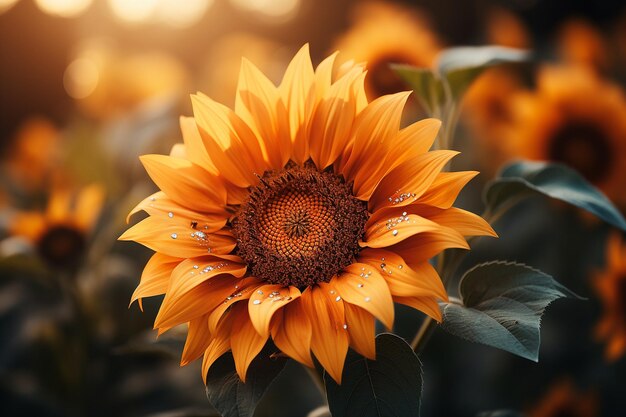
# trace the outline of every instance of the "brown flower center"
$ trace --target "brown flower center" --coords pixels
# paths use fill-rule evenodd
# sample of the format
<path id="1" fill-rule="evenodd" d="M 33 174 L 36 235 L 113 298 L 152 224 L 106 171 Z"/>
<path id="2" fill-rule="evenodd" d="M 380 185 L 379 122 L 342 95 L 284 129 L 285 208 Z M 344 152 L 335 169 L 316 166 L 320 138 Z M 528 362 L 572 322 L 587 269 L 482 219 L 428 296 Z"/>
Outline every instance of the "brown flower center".
<path id="1" fill-rule="evenodd" d="M 84 252 L 86 243 L 84 234 L 73 227 L 62 225 L 52 227 L 42 235 L 37 244 L 37 250 L 39 255 L 49 264 L 55 267 L 64 268 L 68 268 L 76 265 Z"/>
<path id="2" fill-rule="evenodd" d="M 251 188 L 247 201 L 240 206 L 233 222 L 233 230 L 238 239 L 237 252 L 248 265 L 252 275 L 273 284 L 290 285 L 302 288 L 321 282 L 327 282 L 340 270 L 351 263 L 359 250 L 358 242 L 362 238 L 368 214 L 366 204 L 353 196 L 349 185 L 339 176 L 330 171 L 321 172 L 308 162 L 303 168 L 292 163 L 279 172 L 265 172 L 259 185 Z"/>
<path id="3" fill-rule="evenodd" d="M 589 181 L 596 184 L 606 179 L 612 170 L 613 156 L 610 141 L 605 132 L 598 127 L 591 124 L 579 123 L 573 123 L 565 126 L 555 134 L 548 150 L 548 156 L 551 160 L 564 163 L 576 170 Z"/>

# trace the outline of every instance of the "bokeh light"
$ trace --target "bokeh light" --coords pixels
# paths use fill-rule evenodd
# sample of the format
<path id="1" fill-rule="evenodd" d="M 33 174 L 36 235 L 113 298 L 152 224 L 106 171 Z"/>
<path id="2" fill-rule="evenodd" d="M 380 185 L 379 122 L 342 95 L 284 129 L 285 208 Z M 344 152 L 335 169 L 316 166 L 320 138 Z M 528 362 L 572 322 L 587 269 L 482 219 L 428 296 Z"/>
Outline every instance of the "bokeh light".
<path id="1" fill-rule="evenodd" d="M 100 73 L 97 65 L 93 60 L 82 57 L 71 62 L 65 71 L 63 79 L 64 87 L 69 96 L 76 99 L 82 99 L 90 95 L 96 89 L 100 77 Z"/>
<path id="2" fill-rule="evenodd" d="M 180 1 L 176 0 L 161 0 L 156 10 L 156 18 L 166 24 L 173 27 L 182 28 L 191 26 L 201 20 L 204 16 L 206 12 L 213 3 L 213 0 L 187 0 L 183 3 L 185 7 L 181 7 Z"/>
<path id="3" fill-rule="evenodd" d="M 7 11 L 11 8 L 16 4 L 18 0 L 0 0 L 0 14 L 6 11 Z"/>
<path id="4" fill-rule="evenodd" d="M 285 20 L 295 16 L 300 6 L 301 0 L 231 0 L 231 3 L 240 9 L 260 13 L 269 17 L 280 18 Z"/>
<path id="5" fill-rule="evenodd" d="M 49 14 L 64 17 L 76 17 L 87 9 L 91 4 L 93 0 L 36 0 L 36 3 L 41 10 Z"/>
<path id="6" fill-rule="evenodd" d="M 159 0 L 135 0 L 131 1 L 125 0 L 109 0 L 109 5 L 116 16 L 122 20 L 127 22 L 136 23 L 148 21 L 156 11 L 159 4 Z"/>

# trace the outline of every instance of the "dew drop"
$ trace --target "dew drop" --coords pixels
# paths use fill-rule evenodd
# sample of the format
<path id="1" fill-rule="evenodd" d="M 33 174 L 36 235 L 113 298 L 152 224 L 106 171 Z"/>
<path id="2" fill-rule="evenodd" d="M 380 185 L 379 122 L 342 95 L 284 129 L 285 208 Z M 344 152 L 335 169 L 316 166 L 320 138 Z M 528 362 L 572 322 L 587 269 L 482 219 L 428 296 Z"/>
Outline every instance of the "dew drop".
<path id="1" fill-rule="evenodd" d="M 369 297 L 365 297 L 364 300 L 366 302 L 370 302 L 371 300 L 371 298 Z"/>
<path id="2" fill-rule="evenodd" d="M 261 304 L 261 300 L 254 300 L 253 303 L 254 305 L 258 305 Z"/>
<path id="3" fill-rule="evenodd" d="M 171 236 L 172 239 L 177 239 L 178 236 L 177 233 L 172 233 Z"/>
<path id="4" fill-rule="evenodd" d="M 393 236 L 397 236 L 398 234 L 398 230 L 393 230 L 392 234 Z"/>
<path id="5" fill-rule="evenodd" d="M 344 330 L 347 330 L 348 326 L 347 324 L 344 324 L 343 327 Z"/>
<path id="6" fill-rule="evenodd" d="M 341 300 L 341 296 L 337 296 L 335 299 L 336 302 L 339 302 Z"/>
<path id="7" fill-rule="evenodd" d="M 263 291 L 259 290 L 258 289 L 257 294 L 262 295 L 263 295 Z"/>
<path id="8" fill-rule="evenodd" d="M 169 212 L 168 215 L 169 218 L 173 218 L 174 214 L 171 212 Z"/>

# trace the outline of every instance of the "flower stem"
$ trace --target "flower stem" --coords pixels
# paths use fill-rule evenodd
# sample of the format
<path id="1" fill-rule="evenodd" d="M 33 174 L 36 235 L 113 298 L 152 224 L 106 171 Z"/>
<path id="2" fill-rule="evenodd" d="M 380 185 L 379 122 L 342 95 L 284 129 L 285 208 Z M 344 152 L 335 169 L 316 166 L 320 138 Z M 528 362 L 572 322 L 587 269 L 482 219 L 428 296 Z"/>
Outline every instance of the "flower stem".
<path id="1" fill-rule="evenodd" d="M 322 377 L 316 368 L 311 368 L 307 366 L 303 366 L 307 371 L 321 394 L 324 400 L 326 400 L 326 395 L 325 384 Z"/>

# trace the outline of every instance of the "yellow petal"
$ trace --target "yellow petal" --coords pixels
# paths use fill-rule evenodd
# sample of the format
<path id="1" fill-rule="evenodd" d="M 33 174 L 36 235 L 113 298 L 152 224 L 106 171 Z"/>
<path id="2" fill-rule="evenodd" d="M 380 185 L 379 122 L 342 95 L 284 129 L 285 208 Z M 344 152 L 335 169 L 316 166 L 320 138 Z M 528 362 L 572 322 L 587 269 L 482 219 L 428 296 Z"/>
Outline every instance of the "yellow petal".
<path id="1" fill-rule="evenodd" d="M 223 229 L 215 233 L 205 233 L 196 229 L 187 222 L 175 217 L 166 222 L 157 217 L 148 217 L 126 231 L 118 240 L 135 241 L 155 251 L 170 256 L 182 258 L 189 258 L 211 254 L 219 255 L 230 253 L 236 245 L 236 241 L 230 232 Z"/>
<path id="2" fill-rule="evenodd" d="M 345 315 L 347 328 L 350 338 L 350 346 L 360 354 L 372 360 L 376 359 L 375 338 L 375 321 L 373 316 L 365 310 L 355 305 L 348 303 L 344 303 Z"/>
<path id="3" fill-rule="evenodd" d="M 308 318 L 300 300 L 295 300 L 276 313 L 272 322 L 272 338 L 277 347 L 287 355 L 305 365 L 313 368 L 314 366 L 310 352 L 311 347 L 312 327 L 310 319 Z"/>
<path id="4" fill-rule="evenodd" d="M 399 254 L 405 261 L 409 265 L 414 268 L 421 263 L 430 259 L 441 252 L 446 249 L 453 248 L 469 249 L 469 246 L 463 236 L 452 229 L 442 227 L 440 231 L 434 232 L 428 232 L 416 235 L 386 249 L 392 252 Z"/>
<path id="5" fill-rule="evenodd" d="M 184 366 L 198 358 L 204 353 L 211 341 L 207 323 L 208 315 L 203 315 L 189 322 L 188 332 L 181 359 L 180 365 Z"/>
<path id="6" fill-rule="evenodd" d="M 149 175 L 158 187 L 169 197 L 179 204 L 192 210 L 209 213 L 223 213 L 226 200 L 226 191 L 223 184 L 218 178 L 207 171 L 185 159 L 175 158 L 162 155 L 143 155 L 140 159 Z"/>
<path id="7" fill-rule="evenodd" d="M 473 213 L 457 208 L 453 207 L 448 209 L 436 209 L 432 210 L 432 214 L 425 214 L 425 217 L 432 221 L 455 230 L 464 236 L 488 236 L 497 237 L 496 233 L 488 223 L 481 217 Z"/>
<path id="8" fill-rule="evenodd" d="M 393 245 L 412 236 L 423 233 L 441 231 L 442 227 L 438 224 L 415 214 L 409 214 L 401 208 L 392 208 L 391 210 L 387 210 L 376 213 L 369 219 L 366 225 L 366 230 L 364 242 L 360 242 L 360 246 L 367 247 L 379 248 Z"/>
<path id="9" fill-rule="evenodd" d="M 247 370 L 252 361 L 262 349 L 267 339 L 257 333 L 249 318 L 248 311 L 248 306 L 244 303 L 237 303 L 231 311 L 233 323 L 231 331 L 231 340 L 230 342 L 236 370 L 241 380 L 245 383 Z"/>
<path id="10" fill-rule="evenodd" d="M 206 383 L 207 374 L 211 366 L 217 359 L 230 350 L 230 335 L 232 327 L 232 320 L 229 318 L 225 318 L 218 327 L 204 354 L 202 366 L 202 375 L 204 383 Z"/>
<path id="11" fill-rule="evenodd" d="M 128 222 L 131 216 L 140 211 L 144 211 L 153 217 L 161 219 L 165 223 L 175 218 L 188 223 L 190 227 L 205 233 L 210 233 L 222 229 L 225 225 L 228 218 L 227 213 L 219 214 L 200 213 L 180 205 L 168 197 L 162 192 L 157 192 L 144 199 L 129 213 L 126 220 Z"/>
<path id="12" fill-rule="evenodd" d="M 257 183 L 257 175 L 262 175 L 268 166 L 263 159 L 259 142 L 256 136 L 249 126 L 233 111 L 202 94 L 191 95 L 194 115 L 202 140 L 213 163 L 222 176 L 234 184 L 241 187 L 247 187 Z"/>
<path id="13" fill-rule="evenodd" d="M 343 367 L 349 344 L 349 336 L 344 326 L 345 322 L 343 300 L 335 301 L 338 295 L 336 290 L 329 284 L 322 283 L 317 286 L 308 288 L 302 293 L 301 302 L 306 315 L 310 318 L 312 329 L 311 349 L 322 366 L 337 383 L 341 383 Z"/>
<path id="14" fill-rule="evenodd" d="M 248 308 L 251 322 L 258 333 L 265 338 L 269 337 L 269 330 L 271 319 L 274 313 L 285 306 L 292 301 L 300 297 L 301 293 L 297 288 L 292 286 L 286 287 L 279 285 L 265 285 L 256 289 L 249 299 Z"/>
<path id="15" fill-rule="evenodd" d="M 65 189 L 55 189 L 50 196 L 47 207 L 46 214 L 46 219 L 50 222 L 56 222 L 58 223 L 67 221 L 70 217 L 71 193 Z"/>
<path id="16" fill-rule="evenodd" d="M 394 314 L 394 308 L 391 294 L 385 280 L 376 269 L 366 264 L 354 263 L 344 268 L 343 271 L 331 280 L 331 284 L 333 284 L 341 298 L 348 303 L 356 305 L 364 309 L 377 318 L 389 329 L 393 328 Z"/>
<path id="17" fill-rule="evenodd" d="M 242 301 L 247 301 L 257 288 L 263 285 L 264 282 L 254 277 L 246 277 L 236 282 L 231 293 L 226 296 L 222 303 L 219 304 L 211 313 L 208 320 L 209 330 L 212 334 L 216 330 L 223 317 L 231 306 L 236 303 Z"/>
<path id="18" fill-rule="evenodd" d="M 236 113 L 245 120 L 261 140 L 269 166 L 275 169 L 281 169 L 289 159 L 291 151 L 291 140 L 289 133 L 287 110 L 278 90 L 257 67 L 247 60 L 243 58 L 238 81 L 235 109 Z"/>
<path id="19" fill-rule="evenodd" d="M 423 312 L 438 322 L 442 322 L 442 314 L 438 303 L 436 299 L 432 297 L 406 297 L 394 296 L 394 301 L 400 304 L 406 305 Z"/>
<path id="20" fill-rule="evenodd" d="M 429 151 L 439 131 L 441 124 L 440 120 L 431 118 L 427 118 L 414 123 L 401 130 L 394 141 L 390 142 L 390 151 L 387 157 L 389 164 L 389 169 L 392 169 L 406 161 L 414 158 Z"/>
<path id="21" fill-rule="evenodd" d="M 379 183 L 369 202 L 370 211 L 374 212 L 379 209 L 386 206 L 394 206 L 398 207 L 412 203 L 426 192 L 442 169 L 458 152 L 454 151 L 442 150 L 444 151 L 434 151 L 419 155 L 411 159 L 404 162 L 389 172 Z"/>
<path id="22" fill-rule="evenodd" d="M 450 208 L 456 199 L 458 195 L 468 182 L 479 173 L 476 171 L 461 171 L 457 172 L 443 172 L 439 173 L 426 192 L 414 202 L 425 205 L 429 205 L 441 208 Z"/>
<path id="23" fill-rule="evenodd" d="M 447 300 L 447 295 L 446 290 L 436 270 L 426 261 L 416 265 L 411 266 L 407 265 L 403 258 L 397 254 L 387 250 L 366 248 L 359 253 L 358 259 L 360 263 L 364 263 L 377 270 L 383 277 L 386 281 L 390 291 L 393 296 L 433 296 L 443 300 Z"/>
<path id="24" fill-rule="evenodd" d="M 75 208 L 75 220 L 77 225 L 84 231 L 90 230 L 94 225 L 100 214 L 105 198 L 104 189 L 98 185 L 91 185 L 81 191 L 78 195 Z"/>
<path id="25" fill-rule="evenodd" d="M 184 143 L 186 148 L 186 154 L 188 159 L 193 163 L 203 168 L 214 175 L 218 175 L 219 172 L 213 163 L 207 151 L 194 118 L 181 116 L 179 120 Z"/>
<path id="26" fill-rule="evenodd" d="M 133 293 L 129 306 L 136 300 L 139 300 L 139 306 L 143 312 L 142 298 L 163 294 L 165 293 L 169 285 L 171 273 L 174 269 L 183 259 L 168 256 L 159 253 L 155 253 L 146 264 L 141 276 L 140 283 Z"/>

